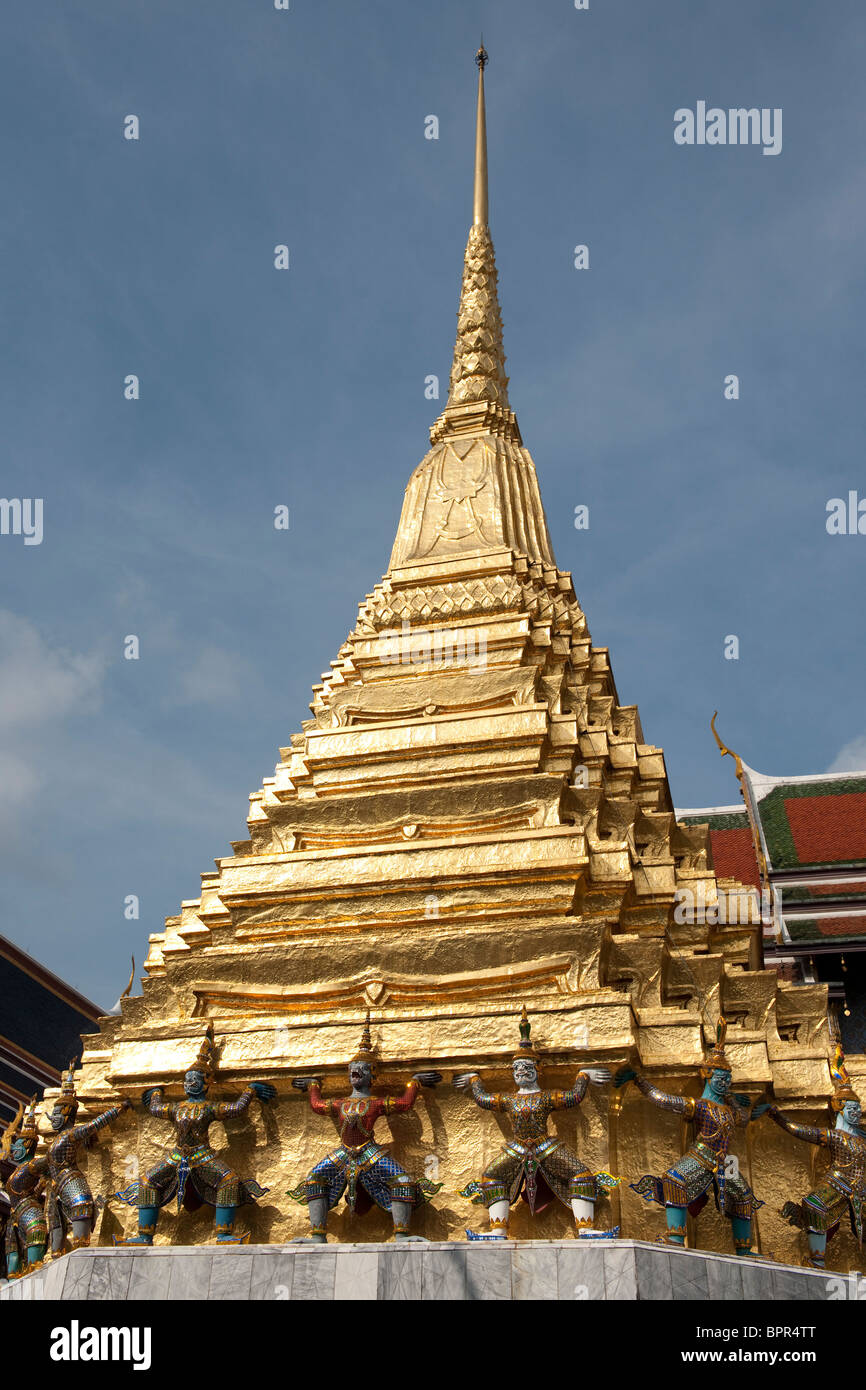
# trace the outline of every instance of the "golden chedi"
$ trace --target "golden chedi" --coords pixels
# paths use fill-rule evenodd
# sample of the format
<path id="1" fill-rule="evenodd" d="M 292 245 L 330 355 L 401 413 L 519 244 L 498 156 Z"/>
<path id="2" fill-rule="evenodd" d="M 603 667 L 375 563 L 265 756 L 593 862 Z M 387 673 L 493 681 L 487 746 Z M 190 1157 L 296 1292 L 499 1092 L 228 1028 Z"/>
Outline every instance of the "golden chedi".
<path id="1" fill-rule="evenodd" d="M 243 1211 L 253 1242 L 283 1241 L 308 1231 L 307 1211 L 287 1197 L 322 1156 L 324 1126 L 292 1079 L 321 1077 L 324 1095 L 338 1096 L 367 1010 L 378 1058 L 377 1093 L 395 1093 L 418 1071 L 481 1072 L 492 1090 L 510 1087 L 516 1020 L 527 1005 L 542 1086 L 569 1090 L 579 1067 L 631 1065 L 664 1090 L 689 1091 L 723 1012 L 736 1089 L 755 1099 L 772 1085 L 777 1102 L 807 1122 L 821 1115 L 831 1090 L 825 989 L 788 986 L 761 964 L 759 921 L 676 922 L 676 893 L 688 890 L 711 906 L 746 889 L 715 879 L 704 828 L 676 824 L 662 750 L 645 740 L 636 706 L 620 704 L 606 647 L 594 647 L 569 574 L 556 567 L 533 462 L 509 404 L 493 247 L 488 227 L 483 61 L 479 64 L 474 216 L 466 250 L 449 399 L 430 432 L 432 446 L 409 481 L 389 568 L 360 606 L 356 625 L 313 693 L 312 716 L 292 735 L 271 778 L 251 798 L 248 835 L 202 879 L 201 894 L 151 938 L 142 991 L 88 1038 L 75 1084 L 89 1114 L 127 1096 L 137 1109 L 89 1159 L 93 1191 L 113 1194 L 160 1160 L 164 1131 L 139 1105 L 143 1089 L 165 1085 L 170 1099 L 209 1022 L 215 1027 L 219 1094 L 240 1094 L 252 1078 L 267 1078 L 279 1091 L 271 1105 L 212 1135 L 235 1169 L 269 1189 L 267 1198 Z M 663 1172 L 683 1148 L 680 1118 L 651 1109 L 631 1088 L 592 1087 L 580 1109 L 555 1113 L 550 1126 L 593 1172 L 608 1170 L 625 1181 L 599 1204 L 598 1226 L 621 1225 L 622 1235 L 653 1239 L 664 1231 L 664 1212 L 646 1207 L 627 1185 L 645 1172 Z M 381 1137 L 405 1170 L 442 1188 L 414 1217 L 413 1230 L 432 1239 L 463 1239 L 466 1226 L 484 1230 L 484 1212 L 459 1195 L 503 1147 L 501 1123 L 443 1083 Z M 802 1148 L 764 1120 L 734 1152 L 751 1187 L 764 1202 L 756 1220 L 756 1248 L 799 1263 L 802 1237 L 777 1214 L 787 1196 L 808 1188 Z M 371 1241 L 392 1236 L 392 1218 L 376 1206 L 362 1218 L 341 1205 L 330 1215 L 330 1239 Z M 509 1226 L 513 1238 L 574 1237 L 574 1217 L 560 1202 L 534 1219 L 518 1201 Z M 212 1238 L 208 1223 L 166 1208 L 155 1241 L 199 1244 Z M 97 1241 L 134 1231 L 134 1214 L 113 1200 L 101 1216 Z M 729 1251 L 723 1218 L 708 1210 L 699 1223 L 701 1247 Z M 847 1234 L 837 1251 L 842 1265 L 856 1256 Z"/>

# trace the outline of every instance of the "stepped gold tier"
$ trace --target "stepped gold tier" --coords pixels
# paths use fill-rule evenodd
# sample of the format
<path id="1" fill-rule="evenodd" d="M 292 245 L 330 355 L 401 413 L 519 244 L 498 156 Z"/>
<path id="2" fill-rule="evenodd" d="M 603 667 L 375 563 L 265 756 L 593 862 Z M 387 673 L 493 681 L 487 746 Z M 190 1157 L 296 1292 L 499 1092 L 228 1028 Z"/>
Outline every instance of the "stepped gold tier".
<path id="1" fill-rule="evenodd" d="M 464 1228 L 484 1229 L 484 1211 L 458 1194 L 500 1148 L 507 1129 L 449 1084 L 451 1073 L 479 1069 L 489 1089 L 508 1088 L 520 1009 L 528 1009 L 543 1085 L 570 1086 L 579 1064 L 635 1065 L 658 1085 L 698 1095 L 700 1066 L 720 1012 L 727 1018 L 735 1090 L 756 1098 L 770 1086 L 788 1113 L 822 1124 L 831 1090 L 825 987 L 787 984 L 761 962 L 761 923 L 724 910 L 717 921 L 677 922 L 677 890 L 690 889 L 712 907 L 752 891 L 714 874 L 706 828 L 677 824 L 662 750 L 646 739 L 636 705 L 621 703 L 606 647 L 594 646 L 569 573 L 556 566 L 535 469 L 509 405 L 493 245 L 488 228 L 482 66 L 476 148 L 475 217 L 466 249 L 449 399 L 431 430 L 431 448 L 409 481 L 389 569 L 360 605 L 356 624 L 313 694 L 311 713 L 281 751 L 276 771 L 251 798 L 247 835 L 202 878 L 201 894 L 151 938 L 142 990 L 87 1038 L 76 1080 L 85 1115 L 124 1095 L 137 1103 L 87 1159 L 93 1191 L 108 1196 L 156 1161 L 171 1144 L 171 1130 L 138 1105 L 142 1088 L 164 1084 L 174 1096 L 211 1020 L 219 1059 L 212 1095 L 231 1098 L 252 1078 L 273 1082 L 278 1098 L 211 1132 L 236 1172 L 256 1178 L 270 1193 L 238 1215 L 254 1242 L 279 1242 L 307 1231 L 307 1213 L 285 1195 L 336 1142 L 336 1130 L 290 1082 L 318 1074 L 328 1095 L 345 1094 L 345 1072 L 367 1010 L 380 1060 L 376 1088 L 395 1094 L 420 1067 L 445 1072 L 445 1082 L 376 1132 L 410 1174 L 442 1183 L 439 1194 L 415 1216 L 413 1231 L 435 1240 L 463 1238 Z M 637 1091 L 592 1087 L 580 1109 L 558 1113 L 551 1125 L 593 1170 L 607 1169 L 626 1180 L 599 1207 L 595 1225 L 651 1241 L 664 1232 L 664 1211 L 644 1204 L 627 1186 L 645 1172 L 662 1173 L 683 1151 L 683 1120 L 649 1105 Z M 778 1215 L 785 1200 L 810 1189 L 809 1154 L 766 1119 L 751 1125 L 732 1153 L 763 1205 L 755 1221 L 756 1249 L 793 1263 L 805 1262 L 805 1238 Z M 155 1243 L 201 1244 L 213 1240 L 212 1224 L 171 1204 L 161 1215 Z M 519 1201 L 509 1233 L 519 1238 L 572 1236 L 572 1214 L 557 1204 L 534 1218 Z M 382 1241 L 392 1232 L 387 1212 L 351 1217 L 341 1203 L 329 1221 L 331 1239 Z M 135 1212 L 109 1199 L 96 1228 L 101 1244 L 135 1230 Z M 710 1205 L 700 1217 L 700 1247 L 730 1252 L 728 1225 Z M 834 1269 L 857 1263 L 857 1246 L 842 1230 L 827 1257 Z M 866 1058 L 847 1059 L 856 1085 Z"/>

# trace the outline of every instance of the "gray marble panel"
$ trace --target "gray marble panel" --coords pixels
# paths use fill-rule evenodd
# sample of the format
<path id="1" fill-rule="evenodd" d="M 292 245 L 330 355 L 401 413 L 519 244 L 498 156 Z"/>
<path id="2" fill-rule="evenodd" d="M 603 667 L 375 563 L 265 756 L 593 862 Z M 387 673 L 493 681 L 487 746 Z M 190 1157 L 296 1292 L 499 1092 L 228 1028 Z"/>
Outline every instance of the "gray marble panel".
<path id="1" fill-rule="evenodd" d="M 737 1260 L 707 1259 L 706 1263 L 708 1298 L 714 1301 L 742 1301 L 744 1296 L 741 1273 Z"/>
<path id="2" fill-rule="evenodd" d="M 239 1257 L 229 1249 L 223 1249 L 213 1254 L 208 1295 L 209 1300 L 232 1301 L 249 1301 L 251 1294 L 251 1281 L 255 1256 L 249 1254 Z"/>
<path id="3" fill-rule="evenodd" d="M 378 1268 L 378 1300 L 383 1301 L 420 1301 L 422 1297 L 423 1280 L 422 1273 L 424 1255 L 430 1253 L 420 1244 L 411 1244 L 402 1248 L 392 1247 L 383 1252 Z"/>
<path id="4" fill-rule="evenodd" d="M 456 1247 L 423 1250 L 422 1261 L 422 1299 L 427 1300 L 464 1300 L 466 1296 L 466 1276 L 465 1249 Z"/>
<path id="5" fill-rule="evenodd" d="M 678 1301 L 707 1301 L 709 1296 L 707 1269 L 708 1260 L 695 1253 L 670 1251 L 668 1255 L 673 1286 L 673 1298 Z"/>
<path id="6" fill-rule="evenodd" d="M 635 1267 L 635 1253 L 634 1248 L 611 1246 L 603 1249 L 605 1288 L 605 1298 L 609 1300 L 637 1300 L 637 1285 Z"/>
<path id="7" fill-rule="evenodd" d="M 634 1252 L 638 1298 L 643 1301 L 672 1301 L 674 1297 L 674 1283 L 672 1271 L 676 1266 L 676 1255 L 672 1255 L 667 1248 L 660 1246 L 656 1248 L 636 1248 Z"/>
<path id="8" fill-rule="evenodd" d="M 796 1269 L 777 1267 L 767 1271 L 772 1283 L 772 1292 L 770 1296 L 779 1301 L 809 1300 L 812 1296 L 811 1279 L 809 1275 Z"/>
<path id="9" fill-rule="evenodd" d="M 291 1295 L 294 1267 L 294 1251 L 276 1251 L 265 1253 L 254 1253 L 251 1263 L 251 1280 L 249 1296 L 251 1300 L 265 1300 L 288 1301 Z"/>
<path id="10" fill-rule="evenodd" d="M 558 1266 L 557 1251 L 551 1244 L 546 1248 L 524 1248 L 518 1247 L 513 1251 L 512 1270 L 512 1280 L 513 1298 L 523 1300 L 556 1300 L 558 1296 Z"/>
<path id="11" fill-rule="evenodd" d="M 347 1300 L 376 1301 L 378 1296 L 378 1270 L 380 1258 L 377 1250 L 351 1249 L 337 1251 L 334 1300 Z"/>
<path id="12" fill-rule="evenodd" d="M 191 1255 L 175 1252 L 167 1257 L 170 1265 L 168 1284 L 168 1300 L 174 1301 L 206 1300 L 209 1294 L 213 1257 L 212 1253 Z"/>
<path id="13" fill-rule="evenodd" d="M 64 1273 L 61 1265 L 54 1266 L 49 1263 L 38 1274 L 42 1281 L 42 1298 L 46 1300 L 55 1300 L 61 1298 L 64 1280 Z"/>
<path id="14" fill-rule="evenodd" d="M 323 1247 L 300 1248 L 294 1255 L 294 1270 L 291 1294 L 291 1300 L 333 1300 L 336 1269 L 336 1252 Z"/>
<path id="15" fill-rule="evenodd" d="M 0 1300 L 10 1301 L 13 1296 L 13 1290 L 18 1286 L 24 1291 L 15 1297 L 25 1301 L 41 1301 L 47 1296 L 45 1292 L 46 1279 L 50 1266 L 46 1267 L 26 1276 L 19 1280 L 0 1281 Z"/>
<path id="16" fill-rule="evenodd" d="M 93 1258 L 86 1249 L 79 1252 L 71 1252 L 62 1257 L 65 1275 L 63 1289 L 63 1300 L 83 1300 L 89 1298 L 89 1288 L 92 1274 Z"/>
<path id="17" fill-rule="evenodd" d="M 603 1300 L 605 1295 L 603 1251 L 575 1240 L 574 1242 L 562 1245 L 557 1252 L 558 1280 L 558 1299 L 563 1300 Z"/>
<path id="18" fill-rule="evenodd" d="M 149 1252 L 143 1259 L 137 1252 L 134 1258 L 127 1295 L 130 1300 L 164 1301 L 168 1298 L 172 1256 L 170 1251 Z"/>
<path id="19" fill-rule="evenodd" d="M 810 1301 L 826 1301 L 832 1292 L 838 1291 L 835 1285 L 832 1289 L 828 1286 L 826 1275 L 820 1272 L 806 1274 L 808 1295 Z M 849 1287 L 848 1297 L 853 1299 L 866 1300 L 866 1283 L 861 1276 L 859 1286 Z"/>
<path id="20" fill-rule="evenodd" d="M 465 1252 L 466 1286 L 465 1298 L 469 1300 L 512 1300 L 512 1250 L 501 1249 L 492 1243 L 471 1244 Z"/>
<path id="21" fill-rule="evenodd" d="M 805 1301 L 827 1301 L 830 1293 L 827 1284 L 826 1276 L 818 1272 L 806 1274 L 804 1270 L 804 1276 L 805 1295 L 801 1295 Z M 860 1300 L 866 1300 L 866 1289 L 861 1282 L 859 1296 Z M 858 1297 L 856 1288 L 849 1288 L 848 1297 L 853 1300 Z"/>
<path id="22" fill-rule="evenodd" d="M 93 1269 L 88 1297 L 91 1301 L 102 1300 L 125 1300 L 127 1297 L 133 1262 L 132 1256 L 110 1256 L 96 1255 L 93 1259 Z"/>
<path id="23" fill-rule="evenodd" d="M 738 1264 L 742 1285 L 742 1295 L 744 1300 L 764 1300 L 773 1297 L 772 1275 L 769 1269 L 744 1258 Z"/>
<path id="24" fill-rule="evenodd" d="M 91 1272 L 91 1278 L 88 1296 L 90 1300 L 99 1301 L 110 1299 L 108 1264 L 108 1258 L 103 1256 L 95 1256 L 92 1261 Z"/>

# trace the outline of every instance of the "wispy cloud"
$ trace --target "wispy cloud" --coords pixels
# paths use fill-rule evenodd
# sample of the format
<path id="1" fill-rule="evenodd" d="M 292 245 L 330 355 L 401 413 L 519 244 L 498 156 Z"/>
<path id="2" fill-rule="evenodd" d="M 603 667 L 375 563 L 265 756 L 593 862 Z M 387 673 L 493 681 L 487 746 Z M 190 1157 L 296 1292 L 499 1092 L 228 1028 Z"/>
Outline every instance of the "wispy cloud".
<path id="1" fill-rule="evenodd" d="M 826 771 L 832 773 L 866 772 L 866 735 L 861 735 L 847 743 L 842 747 Z"/>
<path id="2" fill-rule="evenodd" d="M 0 735 L 17 736 L 20 730 L 82 714 L 91 713 L 101 700 L 105 663 L 99 654 L 75 652 L 49 642 L 30 621 L 7 610 L 0 610 Z"/>

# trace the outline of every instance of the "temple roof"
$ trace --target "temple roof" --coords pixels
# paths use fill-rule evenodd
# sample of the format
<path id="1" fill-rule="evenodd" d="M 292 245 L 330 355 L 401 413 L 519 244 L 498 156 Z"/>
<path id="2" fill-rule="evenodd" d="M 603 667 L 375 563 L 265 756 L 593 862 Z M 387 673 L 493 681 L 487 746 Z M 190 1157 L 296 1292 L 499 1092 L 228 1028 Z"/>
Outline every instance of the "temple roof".
<path id="1" fill-rule="evenodd" d="M 81 1052 L 81 1034 L 90 1031 L 104 1011 L 5 938 L 0 937 L 0 997 L 3 1001 L 3 1013 L 0 1022 L 0 1125 L 14 1114 L 18 1102 L 59 1082 L 61 1069 Z"/>
<path id="2" fill-rule="evenodd" d="M 761 773 L 740 762 L 745 788 L 754 811 L 771 880 L 775 889 L 783 930 L 792 943 L 815 942 L 824 938 L 866 941 L 866 772 L 779 777 Z M 745 806 L 679 810 L 676 818 L 686 825 L 708 824 L 715 871 L 761 886 L 748 811 Z"/>

